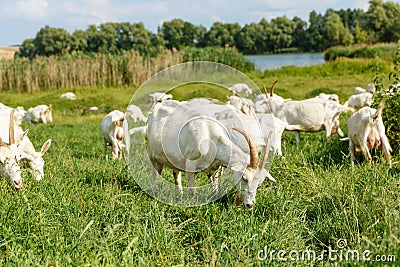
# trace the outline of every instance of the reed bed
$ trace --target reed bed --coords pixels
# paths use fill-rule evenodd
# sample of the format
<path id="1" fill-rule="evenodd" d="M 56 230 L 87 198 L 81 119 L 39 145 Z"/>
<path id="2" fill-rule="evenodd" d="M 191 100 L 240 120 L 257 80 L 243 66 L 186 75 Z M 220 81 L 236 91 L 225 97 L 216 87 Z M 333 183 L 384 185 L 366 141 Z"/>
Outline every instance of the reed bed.
<path id="1" fill-rule="evenodd" d="M 4 60 L 0 61 L 0 92 L 6 91 L 25 92 L 33 92 L 45 89 L 54 89 L 93 86 L 106 87 L 134 86 L 142 83 L 155 73 L 167 67 L 185 62 L 197 60 L 208 60 L 223 63 L 239 69 L 249 67 L 248 63 L 244 63 L 244 57 L 236 49 L 230 48 L 210 48 L 203 51 L 197 48 L 192 48 L 179 51 L 175 50 L 165 50 L 153 57 L 143 57 L 136 51 L 124 51 L 116 55 L 108 54 L 94 54 L 90 55 L 81 53 L 75 53 L 62 56 L 38 57 L 32 60 L 22 58 L 11 60 Z"/>

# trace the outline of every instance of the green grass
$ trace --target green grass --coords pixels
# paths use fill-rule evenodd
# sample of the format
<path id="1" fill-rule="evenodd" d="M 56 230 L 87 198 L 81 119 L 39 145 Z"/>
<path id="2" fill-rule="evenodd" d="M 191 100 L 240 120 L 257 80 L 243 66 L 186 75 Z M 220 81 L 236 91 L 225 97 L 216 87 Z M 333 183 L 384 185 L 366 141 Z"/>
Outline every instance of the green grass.
<path id="1" fill-rule="evenodd" d="M 216 202 L 199 207 L 187 208 L 170 206 L 154 199 L 141 190 L 135 181 L 135 175 L 146 175 L 146 171 L 139 156 L 143 153 L 142 138 L 134 139 L 134 150 L 138 151 L 137 164 L 130 173 L 123 161 L 104 161 L 103 145 L 99 124 L 107 110 L 117 108 L 122 110 L 128 105 L 134 90 L 130 88 L 74 88 L 78 98 L 75 102 L 58 99 L 61 91 L 40 92 L 36 94 L 1 94 L 1 101 L 10 105 L 23 105 L 27 107 L 43 103 L 54 103 L 53 125 L 22 125 L 30 130 L 29 135 L 37 150 L 48 137 L 54 141 L 46 154 L 45 178 L 41 181 L 35 181 L 24 171 L 24 190 L 16 193 L 3 178 L 0 183 L 0 265 L 5 266 L 216 266 L 281 266 L 276 253 L 273 260 L 259 261 L 257 255 L 265 246 L 268 252 L 283 250 L 288 254 L 293 250 L 301 251 L 312 250 L 318 254 L 329 248 L 337 250 L 337 239 L 346 239 L 347 247 L 342 250 L 371 251 L 371 255 L 396 255 L 396 265 L 400 265 L 400 175 L 397 154 L 394 158 L 395 165 L 390 171 L 382 155 L 377 154 L 371 167 L 365 163 L 359 154 L 354 169 L 350 164 L 347 143 L 340 141 L 337 135 L 326 141 L 323 133 L 301 133 L 301 145 L 296 145 L 293 133 L 285 132 L 283 137 L 283 158 L 275 158 L 271 171 L 278 183 L 265 181 L 258 190 L 256 207 L 251 211 L 233 205 L 236 189 Z M 326 253 L 323 261 L 307 262 L 290 260 L 285 264 L 298 266 L 323 265 L 373 265 L 368 263 L 330 261 Z M 308 77 L 275 73 L 284 78 L 287 95 L 295 96 L 297 92 L 291 91 L 299 81 Z M 328 76 L 318 82 L 311 78 L 308 92 L 318 88 L 337 88 L 326 84 Z M 343 84 L 351 84 L 346 93 L 351 92 L 358 81 L 344 73 L 341 77 Z M 82 113 L 81 108 L 102 104 L 104 109 L 96 114 Z M 341 124 L 345 133 L 348 115 L 343 115 Z M 257 73 L 256 82 L 268 81 L 263 75 Z M 359 78 L 367 74 L 355 74 Z"/>

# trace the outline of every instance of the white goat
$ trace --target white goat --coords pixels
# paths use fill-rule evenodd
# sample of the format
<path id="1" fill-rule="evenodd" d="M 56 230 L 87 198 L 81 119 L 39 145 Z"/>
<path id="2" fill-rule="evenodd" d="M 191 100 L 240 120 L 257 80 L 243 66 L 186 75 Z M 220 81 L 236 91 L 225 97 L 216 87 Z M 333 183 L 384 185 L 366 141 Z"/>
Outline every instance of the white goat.
<path id="1" fill-rule="evenodd" d="M 360 87 L 355 87 L 353 94 L 354 95 L 355 95 L 367 92 L 364 88 Z"/>
<path id="2" fill-rule="evenodd" d="M 76 95 L 74 93 L 70 92 L 68 92 L 61 94 L 61 95 L 60 97 L 64 99 L 71 100 L 76 100 Z"/>
<path id="3" fill-rule="evenodd" d="M 268 105 L 269 98 L 272 98 L 278 104 L 282 104 L 283 102 L 291 100 L 290 98 L 286 100 L 282 97 L 274 93 L 274 85 L 278 82 L 276 81 L 275 81 L 271 89 L 270 93 L 268 93 L 268 91 L 265 86 L 264 84 L 263 87 L 265 94 L 261 94 L 257 96 L 255 101 L 254 102 L 254 106 L 255 112 L 260 113 L 272 113 L 272 111 L 269 104 Z"/>
<path id="4" fill-rule="evenodd" d="M 332 94 L 320 93 L 319 95 L 314 98 L 320 99 L 326 102 L 326 101 L 331 100 L 335 102 L 339 103 L 339 96 L 336 94 Z"/>
<path id="5" fill-rule="evenodd" d="M 140 133 L 144 135 L 148 134 L 147 133 L 147 126 L 138 126 L 140 127 L 136 127 L 129 130 L 129 135 L 131 135 L 135 133 Z"/>
<path id="6" fill-rule="evenodd" d="M 240 181 L 240 186 L 239 202 L 243 199 L 246 206 L 249 209 L 253 208 L 257 189 L 266 177 L 274 181 L 273 177 L 264 168 L 269 150 L 269 145 L 266 146 L 267 153 L 264 153 L 264 157 L 258 166 L 258 154 L 256 146 L 250 136 L 242 130 L 236 129 L 247 141 L 249 149 L 249 154 L 241 149 L 234 143 L 223 125 L 211 117 L 205 116 L 202 114 L 200 109 L 193 109 L 176 101 L 164 101 L 166 102 L 157 103 L 148 117 L 148 156 L 154 167 L 153 174 L 153 185 L 155 185 L 157 174 L 161 175 L 163 167 L 166 166 L 177 171 L 186 171 L 189 188 L 193 188 L 194 182 L 194 173 L 201 171 L 210 172 L 214 172 L 221 166 L 231 168 L 234 172 L 235 181 Z M 168 131 L 163 131 L 164 127 L 168 127 Z"/>
<path id="7" fill-rule="evenodd" d="M 51 139 L 49 139 L 42 145 L 41 150 L 37 152 L 34 147 L 28 136 L 24 134 L 24 138 L 21 141 L 19 146 L 22 154 L 22 158 L 21 159 L 27 162 L 29 166 L 29 170 L 34 178 L 34 179 L 39 180 L 43 179 L 44 175 L 44 163 L 43 156 L 49 148 L 51 144 Z M 22 136 L 24 132 L 20 126 L 15 126 L 14 129 L 15 136 Z M 0 137 L 4 140 L 8 140 L 8 134 L 4 131 L 0 129 Z M 0 111 L 0 112 L 5 118 L 5 122 L 9 121 L 7 118 L 11 111 Z"/>
<path id="8" fill-rule="evenodd" d="M 252 89 L 245 83 L 238 83 L 228 88 L 233 94 L 234 95 L 243 94 L 244 96 L 248 96 L 252 94 Z"/>
<path id="9" fill-rule="evenodd" d="M 0 174 L 7 178 L 9 182 L 14 188 L 18 190 L 23 188 L 23 185 L 19 163 L 19 161 L 22 157 L 22 154 L 20 146 L 22 140 L 27 134 L 28 130 L 23 133 L 17 140 L 19 141 L 15 142 L 14 133 L 14 111 L 12 111 L 8 114 L 2 112 L 0 115 L 0 121 L 2 125 L 9 124 L 8 130 L 6 127 L 0 128 L 0 132 L 5 132 L 8 136 L 8 143 L 4 142 L 0 136 Z"/>
<path id="10" fill-rule="evenodd" d="M 252 115 L 233 113 L 235 112 L 223 111 L 225 112 L 216 113 L 214 116 L 228 131 L 233 128 L 240 128 L 245 130 L 251 137 L 259 150 L 265 146 L 265 139 L 268 133 L 272 130 L 271 148 L 280 156 L 282 156 L 281 141 L 282 135 L 285 128 L 285 123 L 281 120 L 276 117 L 272 114 L 256 114 L 256 116 Z M 247 144 L 240 143 L 240 140 L 236 141 L 234 140 L 235 143 L 244 150 Z"/>
<path id="11" fill-rule="evenodd" d="M 45 105 L 39 105 L 35 107 L 32 107 L 28 109 L 26 114 L 24 120 L 29 121 L 31 125 L 31 123 L 38 123 L 51 124 L 52 122 L 52 105 L 50 104 L 49 106 Z"/>
<path id="12" fill-rule="evenodd" d="M 299 131 L 310 132 L 315 132 L 325 130 L 326 132 L 326 138 L 329 138 L 332 134 L 337 133 L 342 136 L 343 135 L 342 130 L 338 131 L 340 125 L 339 120 L 340 113 L 347 110 L 347 109 L 338 103 L 332 100 L 326 100 L 318 98 L 314 98 L 298 101 L 286 101 L 279 105 L 273 98 L 268 98 L 268 104 L 273 114 L 280 119 L 286 124 L 286 130 L 295 131 L 296 142 L 299 143 L 300 139 Z M 275 83 L 273 85 L 274 88 Z"/>
<path id="13" fill-rule="evenodd" d="M 345 107 L 348 107 L 353 108 L 357 110 L 363 107 L 372 105 L 372 100 L 373 94 L 369 92 L 363 92 L 365 93 L 361 93 L 350 96 L 348 99 L 344 104 Z"/>
<path id="14" fill-rule="evenodd" d="M 156 104 L 155 103 L 163 101 L 172 99 L 174 97 L 170 94 L 163 93 L 157 92 L 155 92 L 148 95 L 152 98 L 152 104 Z"/>
<path id="15" fill-rule="evenodd" d="M 378 148 L 379 150 L 383 150 L 387 161 L 391 168 L 391 148 L 385 133 L 385 128 L 381 117 L 384 104 L 383 100 L 376 109 L 368 107 L 363 107 L 351 116 L 348 121 L 348 128 L 349 148 L 351 155 L 350 159 L 352 164 L 354 164 L 355 154 L 355 149 L 360 149 L 366 159 L 367 159 L 371 162 L 372 158 L 370 154 L 369 150 L 373 148 Z"/>
<path id="16" fill-rule="evenodd" d="M 26 116 L 27 111 L 25 111 L 23 107 L 19 106 L 15 108 L 14 117 L 15 123 L 19 126 L 21 125 L 23 121 L 25 116 Z M 11 112 L 12 108 L 3 104 L 4 103 L 0 103 L 0 112 L 3 111 L 7 112 Z"/>
<path id="17" fill-rule="evenodd" d="M 122 148 L 127 146 L 122 143 L 125 138 L 124 133 L 124 113 L 118 110 L 113 110 L 104 117 L 101 122 L 100 128 L 103 136 L 104 144 L 104 153 L 107 160 L 108 160 L 108 146 L 112 146 L 112 153 L 113 159 L 122 159 Z"/>
<path id="18" fill-rule="evenodd" d="M 145 122 L 147 122 L 147 118 L 143 115 L 142 110 L 137 106 L 132 104 L 128 106 L 126 112 L 126 117 L 132 120 L 134 121 L 132 122 L 136 122 L 139 120 Z"/>

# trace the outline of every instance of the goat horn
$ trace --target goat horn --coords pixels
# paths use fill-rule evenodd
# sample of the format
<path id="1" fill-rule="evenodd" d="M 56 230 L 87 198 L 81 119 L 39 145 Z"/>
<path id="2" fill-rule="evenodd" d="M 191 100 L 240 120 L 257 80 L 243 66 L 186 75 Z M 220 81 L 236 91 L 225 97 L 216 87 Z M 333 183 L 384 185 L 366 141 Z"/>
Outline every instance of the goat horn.
<path id="1" fill-rule="evenodd" d="M 258 151 L 256 146 L 254 142 L 250 136 L 245 132 L 240 129 L 236 128 L 231 128 L 234 130 L 242 134 L 246 140 L 249 146 L 250 152 L 250 160 L 249 167 L 252 169 L 257 169 L 258 159 Z"/>
<path id="2" fill-rule="evenodd" d="M 264 168 L 267 161 L 269 155 L 269 151 L 271 146 L 272 132 L 272 130 L 271 130 L 268 135 L 267 139 L 266 140 L 266 145 L 264 153 L 264 155 L 261 162 L 259 166 L 260 166 L 260 169 L 262 169 Z"/>
<path id="3" fill-rule="evenodd" d="M 272 98 L 273 94 L 274 88 L 276 84 L 278 81 L 276 80 L 273 84 L 270 91 L 270 95 Z"/>
<path id="4" fill-rule="evenodd" d="M 266 88 L 264 82 L 263 84 L 263 88 L 266 96 L 268 99 L 269 95 L 268 97 L 268 92 Z"/>
<path id="5" fill-rule="evenodd" d="M 12 111 L 10 113 L 9 131 L 9 144 L 11 145 L 15 143 L 14 134 L 14 115 L 15 109 L 12 109 Z"/>

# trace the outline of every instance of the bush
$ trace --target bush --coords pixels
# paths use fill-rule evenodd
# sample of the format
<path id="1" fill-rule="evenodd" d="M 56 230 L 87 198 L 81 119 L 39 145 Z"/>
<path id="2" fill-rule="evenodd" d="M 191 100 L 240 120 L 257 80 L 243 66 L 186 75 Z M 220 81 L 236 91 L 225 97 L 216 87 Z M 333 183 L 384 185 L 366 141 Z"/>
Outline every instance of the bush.
<path id="1" fill-rule="evenodd" d="M 385 98 L 385 105 L 382 116 L 386 129 L 386 134 L 388 138 L 393 150 L 393 154 L 398 153 L 398 149 L 400 141 L 400 98 L 400 41 L 399 41 L 394 59 L 395 68 L 389 73 L 389 78 L 392 82 L 392 85 L 388 89 L 384 89 L 380 75 L 376 75 L 374 80 L 377 85 L 377 92 L 374 96 L 374 102 L 373 106 L 377 107 L 381 100 Z"/>

